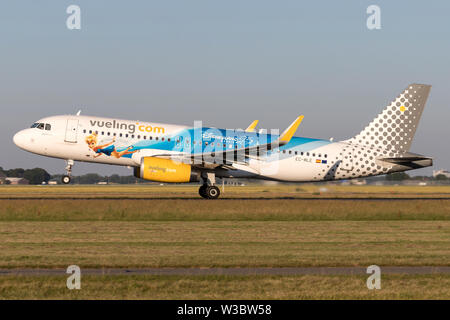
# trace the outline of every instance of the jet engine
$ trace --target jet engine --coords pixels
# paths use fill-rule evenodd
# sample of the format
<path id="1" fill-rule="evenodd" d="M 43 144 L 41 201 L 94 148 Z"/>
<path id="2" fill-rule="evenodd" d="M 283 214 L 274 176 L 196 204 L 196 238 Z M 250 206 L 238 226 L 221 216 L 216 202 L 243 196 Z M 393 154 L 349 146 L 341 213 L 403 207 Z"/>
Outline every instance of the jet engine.
<path id="1" fill-rule="evenodd" d="M 200 171 L 194 169 L 191 165 L 180 162 L 178 162 L 168 159 L 164 159 L 153 157 L 146 157 L 142 158 L 140 167 L 134 167 L 134 176 L 142 179 L 161 182 L 181 183 L 196 182 L 200 181 Z"/>

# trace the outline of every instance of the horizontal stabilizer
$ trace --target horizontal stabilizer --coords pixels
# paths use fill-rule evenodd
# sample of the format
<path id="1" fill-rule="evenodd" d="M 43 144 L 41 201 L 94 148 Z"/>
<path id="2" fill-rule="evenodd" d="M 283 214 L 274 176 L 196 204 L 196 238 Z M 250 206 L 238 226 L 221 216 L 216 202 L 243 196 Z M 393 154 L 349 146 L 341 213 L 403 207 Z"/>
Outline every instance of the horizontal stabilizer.
<path id="1" fill-rule="evenodd" d="M 380 160 L 392 163 L 398 163 L 398 164 L 410 162 L 425 160 L 428 160 L 432 158 L 426 157 L 398 157 L 396 158 L 381 158 Z"/>
<path id="2" fill-rule="evenodd" d="M 425 167 L 432 166 L 433 162 L 432 158 L 428 157 L 420 156 L 408 156 L 404 157 L 394 157 L 380 158 L 379 160 L 394 164 L 394 165 L 398 165 L 403 166 L 414 168 L 421 168 Z"/>

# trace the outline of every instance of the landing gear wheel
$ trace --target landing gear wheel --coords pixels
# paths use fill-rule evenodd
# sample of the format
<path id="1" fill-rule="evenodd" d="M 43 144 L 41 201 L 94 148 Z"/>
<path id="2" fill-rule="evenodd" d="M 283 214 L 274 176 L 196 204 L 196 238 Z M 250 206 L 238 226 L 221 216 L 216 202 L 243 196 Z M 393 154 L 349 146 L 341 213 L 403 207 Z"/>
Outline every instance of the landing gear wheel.
<path id="1" fill-rule="evenodd" d="M 74 163 L 74 161 L 70 159 L 69 159 L 67 160 L 66 161 L 66 175 L 63 176 L 61 180 L 62 183 L 65 184 L 69 184 L 71 181 L 71 174 Z"/>
<path id="2" fill-rule="evenodd" d="M 220 191 L 218 187 L 214 186 L 208 186 L 205 191 L 205 193 L 208 199 L 217 199 L 220 195 Z"/>
<path id="3" fill-rule="evenodd" d="M 199 189 L 199 195 L 204 198 L 207 198 L 206 192 L 206 188 L 209 186 L 206 185 L 202 185 Z"/>
<path id="4" fill-rule="evenodd" d="M 71 177 L 67 175 L 64 175 L 61 180 L 62 183 L 65 184 L 69 184 L 71 181 Z"/>

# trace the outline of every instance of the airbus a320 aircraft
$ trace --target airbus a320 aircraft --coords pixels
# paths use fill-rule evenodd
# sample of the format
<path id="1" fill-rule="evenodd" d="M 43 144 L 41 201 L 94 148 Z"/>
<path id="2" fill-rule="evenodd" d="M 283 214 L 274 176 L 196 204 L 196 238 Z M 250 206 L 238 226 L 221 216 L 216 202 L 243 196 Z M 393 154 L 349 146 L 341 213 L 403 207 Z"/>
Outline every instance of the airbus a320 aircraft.
<path id="1" fill-rule="evenodd" d="M 299 137 L 293 136 L 304 117 L 300 116 L 281 134 L 254 131 L 258 121 L 254 121 L 246 130 L 228 130 L 198 126 L 190 127 L 167 124 L 123 120 L 76 115 L 53 116 L 39 120 L 28 129 L 18 132 L 14 137 L 15 145 L 35 154 L 67 160 L 66 174 L 61 181 L 66 184 L 70 183 L 71 171 L 75 161 L 91 162 L 134 167 L 134 176 L 153 181 L 179 183 L 202 182 L 199 193 L 203 198 L 216 199 L 221 193 L 216 185 L 216 178 L 250 178 L 294 182 L 309 182 L 359 178 L 432 166 L 432 158 L 408 152 L 431 87 L 423 84 L 411 84 L 356 136 L 347 140 L 336 142 L 327 140 Z"/>

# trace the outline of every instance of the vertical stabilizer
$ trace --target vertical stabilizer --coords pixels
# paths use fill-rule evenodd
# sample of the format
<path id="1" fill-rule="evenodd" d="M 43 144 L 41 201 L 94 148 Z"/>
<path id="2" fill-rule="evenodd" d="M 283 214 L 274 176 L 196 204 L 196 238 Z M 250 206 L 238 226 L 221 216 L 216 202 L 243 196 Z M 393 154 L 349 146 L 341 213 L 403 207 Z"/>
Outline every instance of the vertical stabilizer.
<path id="1" fill-rule="evenodd" d="M 350 143 L 359 145 L 379 148 L 390 151 L 394 153 L 404 153 L 409 151 L 411 144 L 431 88 L 431 85 L 417 84 L 411 84 L 393 101 L 363 130 L 358 135 L 346 141 Z"/>

